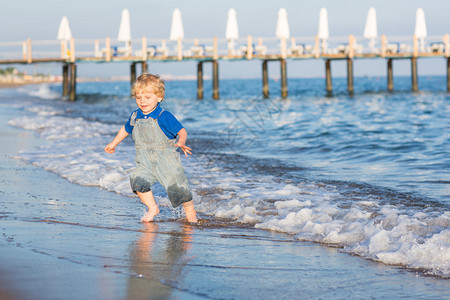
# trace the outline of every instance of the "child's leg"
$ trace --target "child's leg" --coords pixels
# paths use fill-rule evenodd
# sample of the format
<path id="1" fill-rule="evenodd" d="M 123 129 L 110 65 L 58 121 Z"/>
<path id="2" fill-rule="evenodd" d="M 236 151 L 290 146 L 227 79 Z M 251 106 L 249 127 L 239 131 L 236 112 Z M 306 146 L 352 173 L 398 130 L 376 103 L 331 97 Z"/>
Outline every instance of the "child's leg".
<path id="1" fill-rule="evenodd" d="M 149 209 L 145 216 L 141 220 L 145 222 L 149 222 L 153 221 L 154 217 L 159 214 L 160 211 L 155 201 L 152 191 L 147 192 L 143 193 L 137 192 L 137 193 L 140 199 L 148 208 Z"/>
<path id="2" fill-rule="evenodd" d="M 191 201 L 183 203 L 183 206 L 185 210 L 186 217 L 188 222 L 195 223 L 197 222 L 196 212 L 194 206 L 192 199 Z"/>

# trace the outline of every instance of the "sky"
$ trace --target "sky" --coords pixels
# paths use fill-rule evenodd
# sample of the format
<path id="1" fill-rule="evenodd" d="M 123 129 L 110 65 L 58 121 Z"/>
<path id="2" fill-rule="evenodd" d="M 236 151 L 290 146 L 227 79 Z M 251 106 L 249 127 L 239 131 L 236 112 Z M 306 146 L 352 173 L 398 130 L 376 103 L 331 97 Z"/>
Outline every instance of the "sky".
<path id="1" fill-rule="evenodd" d="M 369 7 L 374 7 L 377 13 L 378 33 L 390 36 L 412 36 L 414 32 L 416 9 L 420 8 L 424 9 L 427 26 L 428 36 L 442 36 L 450 31 L 450 0 L 319 0 L 315 1 L 287 0 L 270 1 L 260 0 L 230 0 L 226 1 L 206 0 L 167 0 L 163 1 L 135 0 L 122 1 L 116 0 L 80 0 L 72 1 L 50 0 L 0 0 L 0 42 L 24 41 L 28 38 L 35 40 L 56 40 L 57 32 L 62 16 L 68 17 L 72 34 L 75 39 L 102 39 L 106 37 L 117 38 L 122 10 L 126 7 L 130 12 L 132 38 L 142 37 L 163 39 L 169 37 L 172 12 L 176 7 L 181 10 L 185 34 L 185 38 L 224 38 L 228 8 L 236 9 L 240 36 L 269 37 L 275 35 L 278 10 L 283 7 L 287 10 L 291 37 L 313 36 L 317 34 L 320 8 L 325 7 L 328 12 L 330 37 L 354 35 L 362 36 Z M 261 77 L 261 61 L 221 62 L 219 67 L 220 77 L 225 78 L 243 77 L 256 78 Z M 78 67 L 78 75 L 87 77 L 94 76 L 103 77 L 129 75 L 129 64 L 84 64 Z M 324 67 L 323 60 L 309 60 L 307 61 L 288 61 L 288 77 L 324 77 Z M 382 59 L 375 60 L 359 60 L 354 63 L 354 76 L 386 76 L 386 61 Z M 158 63 L 150 64 L 150 71 L 162 74 L 195 75 L 196 65 L 192 62 L 176 63 Z M 446 71 L 446 60 L 440 59 L 419 59 L 419 75 L 444 75 Z M 410 75 L 410 63 L 406 60 L 394 62 L 394 75 Z M 61 66 L 52 64 L 26 67 L 31 71 L 41 71 L 49 73 L 60 73 Z M 332 67 L 333 76 L 346 76 L 345 63 L 333 62 Z M 269 66 L 269 73 L 271 77 L 279 76 L 279 66 L 272 62 Z M 205 70 L 206 76 L 210 71 L 208 66 Z"/>

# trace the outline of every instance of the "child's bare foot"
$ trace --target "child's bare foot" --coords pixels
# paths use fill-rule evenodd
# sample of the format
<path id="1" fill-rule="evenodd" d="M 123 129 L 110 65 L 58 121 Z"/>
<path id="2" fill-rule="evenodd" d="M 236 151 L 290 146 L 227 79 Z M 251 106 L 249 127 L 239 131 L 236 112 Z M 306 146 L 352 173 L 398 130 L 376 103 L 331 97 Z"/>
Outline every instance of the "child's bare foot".
<path id="1" fill-rule="evenodd" d="M 154 207 L 149 208 L 149 209 L 146 213 L 141 219 L 141 221 L 146 222 L 152 222 L 155 216 L 159 214 L 160 210 L 159 210 L 158 206 L 152 206 Z"/>
<path id="2" fill-rule="evenodd" d="M 183 203 L 184 208 L 187 221 L 191 223 L 197 223 L 197 218 L 195 209 L 193 203 L 193 201 L 188 201 L 190 202 Z"/>
<path id="3" fill-rule="evenodd" d="M 186 218 L 188 222 L 193 223 L 197 223 L 197 220 L 196 213 L 194 210 L 192 214 L 192 212 L 190 213 L 186 212 Z"/>

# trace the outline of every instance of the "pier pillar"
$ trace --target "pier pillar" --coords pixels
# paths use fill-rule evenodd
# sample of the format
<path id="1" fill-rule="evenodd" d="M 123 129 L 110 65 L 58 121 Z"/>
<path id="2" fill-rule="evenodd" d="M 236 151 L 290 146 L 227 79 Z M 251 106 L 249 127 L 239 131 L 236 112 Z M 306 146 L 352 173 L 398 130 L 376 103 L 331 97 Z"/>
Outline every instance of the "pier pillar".
<path id="1" fill-rule="evenodd" d="M 212 60 L 213 72 L 213 99 L 217 100 L 218 98 L 219 100 L 219 80 L 218 75 L 219 77 L 218 70 L 218 62 L 219 61 L 215 60 L 213 62 Z"/>
<path id="2" fill-rule="evenodd" d="M 63 64 L 62 73 L 63 77 L 62 84 L 62 95 L 63 97 L 68 95 L 69 87 L 69 65 L 66 63 Z"/>
<path id="3" fill-rule="evenodd" d="M 329 59 L 325 61 L 326 73 L 326 87 L 327 95 L 330 96 L 332 95 L 332 84 L 331 67 L 331 59 L 330 61 Z"/>
<path id="4" fill-rule="evenodd" d="M 142 75 L 144 73 L 146 73 L 148 72 L 148 65 L 146 61 L 143 61 L 141 64 Z"/>
<path id="5" fill-rule="evenodd" d="M 447 60 L 447 92 L 450 92 L 450 57 L 448 57 Z"/>
<path id="6" fill-rule="evenodd" d="M 266 60 L 264 60 L 262 64 L 262 70 L 263 88 L 263 97 L 265 98 L 269 98 L 269 89 L 268 70 L 268 61 Z"/>
<path id="7" fill-rule="evenodd" d="M 198 62 L 197 67 L 197 99 L 203 99 L 204 95 L 203 82 L 203 62 Z"/>
<path id="8" fill-rule="evenodd" d="M 393 77 L 393 61 L 391 58 L 387 60 L 387 78 L 388 82 L 387 83 L 388 91 L 391 92 L 392 92 L 394 88 Z"/>
<path id="9" fill-rule="evenodd" d="M 136 79 L 136 63 L 132 63 L 130 67 L 130 79 L 131 85 L 132 87 Z"/>
<path id="10" fill-rule="evenodd" d="M 75 101 L 76 99 L 76 64 L 74 63 L 70 63 L 70 83 L 69 100 L 71 101 Z"/>
<path id="11" fill-rule="evenodd" d="M 411 66 L 412 86 L 412 90 L 413 92 L 417 92 L 418 90 L 418 81 L 417 64 L 417 57 L 412 57 L 411 60 Z"/>
<path id="12" fill-rule="evenodd" d="M 280 61 L 281 85 L 281 96 L 282 98 L 286 98 L 288 96 L 287 79 L 286 60 L 282 59 Z"/>
<path id="13" fill-rule="evenodd" d="M 353 94 L 354 90 L 353 77 L 353 60 L 352 58 L 348 58 L 347 61 L 347 89 L 350 94 Z"/>

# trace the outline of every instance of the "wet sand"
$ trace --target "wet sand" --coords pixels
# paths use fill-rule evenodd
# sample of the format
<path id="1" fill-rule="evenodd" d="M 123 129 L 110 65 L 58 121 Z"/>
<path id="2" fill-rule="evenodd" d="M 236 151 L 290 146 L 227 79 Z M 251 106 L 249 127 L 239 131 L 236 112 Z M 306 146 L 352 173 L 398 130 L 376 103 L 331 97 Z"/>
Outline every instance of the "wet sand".
<path id="1" fill-rule="evenodd" d="M 209 220 L 203 225 L 192 226 L 172 218 L 171 210 L 163 207 L 159 223 L 140 223 L 144 208 L 137 199 L 119 195 L 92 187 L 75 185 L 56 175 L 11 157 L 19 151 L 46 143 L 29 132 L 6 126 L 9 115 L 15 114 L 13 108 L 0 107 L 0 232 L 0 299 L 7 299 L 347 299 L 388 298 L 445 299 L 450 296 L 449 281 L 431 277 L 423 277 L 400 267 L 387 266 L 342 253 L 335 248 L 295 240 L 292 236 L 244 227 L 228 222 Z"/>

